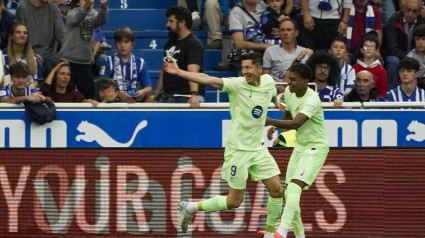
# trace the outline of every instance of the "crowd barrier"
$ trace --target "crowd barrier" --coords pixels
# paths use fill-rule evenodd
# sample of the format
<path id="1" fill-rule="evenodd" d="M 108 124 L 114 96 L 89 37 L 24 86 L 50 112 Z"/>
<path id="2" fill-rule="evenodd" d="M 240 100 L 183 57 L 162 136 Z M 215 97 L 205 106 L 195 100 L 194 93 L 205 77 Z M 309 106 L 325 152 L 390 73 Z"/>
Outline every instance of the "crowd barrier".
<path id="1" fill-rule="evenodd" d="M 172 147 L 197 148 L 215 148 L 224 146 L 223 141 L 231 123 L 228 103 L 205 103 L 201 105 L 201 109 L 190 110 L 188 104 L 163 104 L 155 103 L 145 104 L 141 103 L 135 104 L 103 104 L 96 108 L 91 108 L 91 104 L 83 103 L 57 103 L 57 119 L 50 123 L 42 125 L 31 123 L 26 115 L 22 106 L 9 104 L 0 104 L 0 148 L 142 148 L 168 148 Z M 332 103 L 323 103 L 326 131 L 331 147 L 394 147 L 411 146 L 418 147 L 425 146 L 425 103 L 344 103 L 344 109 L 332 109 Z M 280 118 L 283 113 L 275 109 L 271 109 L 267 115 L 273 118 Z M 273 142 L 265 139 L 267 146 L 272 146 Z M 266 127 L 263 134 L 267 133 Z"/>
<path id="2" fill-rule="evenodd" d="M 246 197 L 240 208 L 230 211 L 215 213 L 197 213 L 187 235 L 178 231 L 178 218 L 177 205 L 180 200 L 196 200 L 226 193 L 226 183 L 219 179 L 224 149 L 81 149 L 77 150 L 63 149 L 10 149 L 1 151 L 0 162 L 0 236 L 15 237 L 90 237 L 100 233 L 104 237 L 131 237 L 137 235 L 141 237 L 256 237 L 256 231 L 265 228 L 267 193 L 263 183 L 248 181 Z M 307 237 L 344 237 L 348 238 L 369 237 L 422 237 L 425 233 L 425 160 L 423 156 L 425 149 L 356 148 L 348 149 L 332 148 L 327 160 L 312 187 L 303 193 L 301 200 L 302 216 Z M 281 178 L 282 184 L 291 149 L 271 149 L 282 172 Z"/>

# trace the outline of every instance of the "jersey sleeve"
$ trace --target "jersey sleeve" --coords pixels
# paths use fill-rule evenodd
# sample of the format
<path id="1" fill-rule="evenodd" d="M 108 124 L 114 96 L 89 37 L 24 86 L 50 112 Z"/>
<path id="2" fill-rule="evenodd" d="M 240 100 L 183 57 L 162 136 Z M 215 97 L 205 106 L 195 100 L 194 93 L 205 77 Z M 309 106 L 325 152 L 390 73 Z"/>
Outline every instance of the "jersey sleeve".
<path id="1" fill-rule="evenodd" d="M 102 62 L 99 73 L 99 77 L 106 77 L 113 78 L 112 67 L 112 60 L 110 56 L 109 57 L 105 57 L 105 58 Z"/>
<path id="2" fill-rule="evenodd" d="M 148 86 L 152 86 L 152 84 L 151 80 L 147 66 L 146 61 L 139 59 L 142 61 L 141 66 L 142 67 L 138 75 L 138 80 L 140 84 L 142 89 Z"/>
<path id="3" fill-rule="evenodd" d="M 265 50 L 263 58 L 263 69 L 268 70 L 270 70 L 272 65 L 271 65 L 272 63 L 270 51 L 269 49 L 273 47 L 269 47 L 269 48 Z"/>
<path id="4" fill-rule="evenodd" d="M 0 91 L 0 100 L 5 97 L 8 97 L 8 94 L 6 89 L 5 88 L 1 88 Z"/>
<path id="5" fill-rule="evenodd" d="M 387 92 L 385 96 L 385 101 L 394 102 L 395 100 L 392 93 L 393 93 L 393 90 L 392 90 L 388 92 Z"/>
<path id="6" fill-rule="evenodd" d="M 240 77 L 238 78 L 222 78 L 223 82 L 223 87 L 221 91 L 230 93 L 239 89 L 241 84 L 240 83 Z"/>

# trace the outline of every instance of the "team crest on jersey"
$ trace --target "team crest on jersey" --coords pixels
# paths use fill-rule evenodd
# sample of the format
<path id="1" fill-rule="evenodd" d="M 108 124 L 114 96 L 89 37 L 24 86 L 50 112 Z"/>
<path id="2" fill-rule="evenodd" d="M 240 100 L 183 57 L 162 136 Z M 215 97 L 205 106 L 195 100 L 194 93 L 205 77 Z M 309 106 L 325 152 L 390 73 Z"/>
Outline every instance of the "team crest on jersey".
<path id="1" fill-rule="evenodd" d="M 259 105 L 255 106 L 252 110 L 252 116 L 256 119 L 260 118 L 262 116 L 263 112 L 263 108 Z"/>

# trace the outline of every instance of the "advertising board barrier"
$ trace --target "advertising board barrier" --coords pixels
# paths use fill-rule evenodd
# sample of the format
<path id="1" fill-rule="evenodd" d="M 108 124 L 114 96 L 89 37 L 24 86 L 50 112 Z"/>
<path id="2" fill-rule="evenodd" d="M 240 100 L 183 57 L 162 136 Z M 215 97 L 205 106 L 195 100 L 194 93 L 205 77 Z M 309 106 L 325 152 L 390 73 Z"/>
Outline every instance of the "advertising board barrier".
<path id="1" fill-rule="evenodd" d="M 229 109 L 204 109 L 196 110 L 174 109 L 65 109 L 58 107 L 56 120 L 43 126 L 30 122 L 22 109 L 0 109 L 0 148 L 145 148 L 194 147 L 211 148 L 224 147 L 223 139 L 231 124 Z M 325 124 L 330 146 L 335 147 L 370 147 L 393 146 L 425 146 L 425 109 L 420 109 L 405 110 L 401 109 L 393 109 L 381 110 L 377 109 L 359 110 L 346 110 L 325 110 Z M 280 118 L 282 114 L 279 110 L 270 110 L 268 116 L 275 118 Z M 267 145 L 272 147 L 272 142 L 265 139 Z"/>
<path id="2" fill-rule="evenodd" d="M 184 237 L 179 231 L 177 205 L 180 199 L 194 201 L 226 193 L 226 183 L 219 179 L 224 150 L 192 149 L 85 149 L 81 150 L 59 149 L 9 149 L 0 151 L 0 236 L 15 237 L 73 237 L 100 234 L 104 237 L 126 237 L 136 235 L 143 237 Z M 327 160 L 312 187 L 303 193 L 301 200 L 302 216 L 307 237 L 407 237 L 421 237 L 425 232 L 425 172 L 424 149 L 357 148 L 345 149 L 333 148 L 330 152 Z M 232 211 L 213 213 L 197 212 L 186 237 L 256 237 L 256 231 L 265 227 L 267 192 L 263 184 L 249 181 L 247 185 L 246 198 L 240 207 Z M 291 149 L 271 149 L 282 172 L 282 184 Z"/>

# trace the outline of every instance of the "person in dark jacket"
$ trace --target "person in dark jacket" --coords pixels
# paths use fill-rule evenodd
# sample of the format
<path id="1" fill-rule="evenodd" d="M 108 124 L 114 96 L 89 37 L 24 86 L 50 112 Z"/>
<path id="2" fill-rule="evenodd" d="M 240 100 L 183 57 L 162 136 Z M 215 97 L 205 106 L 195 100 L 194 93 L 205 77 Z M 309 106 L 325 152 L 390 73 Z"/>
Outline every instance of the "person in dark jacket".
<path id="1" fill-rule="evenodd" d="M 420 0 L 407 0 L 401 10 L 392 15 L 386 27 L 385 32 L 387 46 L 386 69 L 388 76 L 388 90 L 392 89 L 396 87 L 401 83 L 398 75 L 399 61 L 406 57 L 407 53 L 412 49 L 415 48 L 413 33 L 416 27 L 425 22 L 425 18 L 420 15 L 422 6 Z M 410 29 L 407 33 L 406 29 Z"/>
<path id="2" fill-rule="evenodd" d="M 383 97 L 378 94 L 378 90 L 374 87 L 375 83 L 375 79 L 372 73 L 366 70 L 362 70 L 356 74 L 355 84 L 355 88 L 347 95 L 345 96 L 344 101 L 347 102 L 374 102 L 385 101 Z"/>

